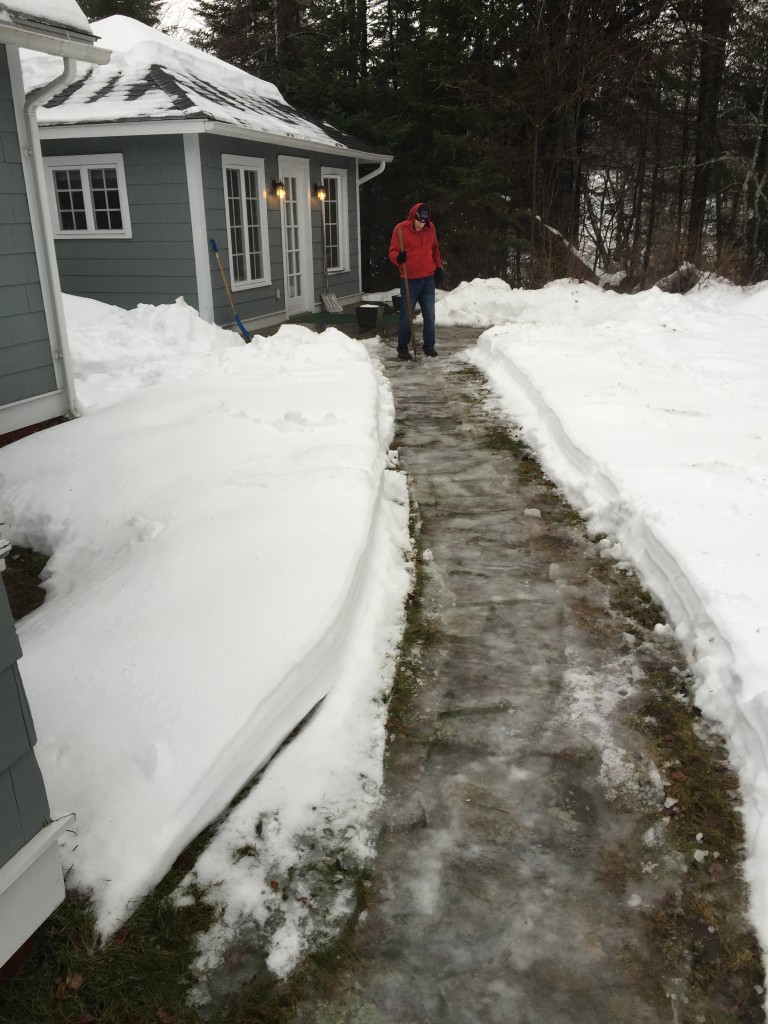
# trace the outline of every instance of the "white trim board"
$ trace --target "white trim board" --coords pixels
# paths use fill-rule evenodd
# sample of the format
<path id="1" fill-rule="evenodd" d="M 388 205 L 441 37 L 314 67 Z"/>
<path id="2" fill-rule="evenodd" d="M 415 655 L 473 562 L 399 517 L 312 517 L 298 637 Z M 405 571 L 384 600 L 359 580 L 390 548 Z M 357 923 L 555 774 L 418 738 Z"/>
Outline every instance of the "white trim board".
<path id="1" fill-rule="evenodd" d="M 69 413 L 65 393 L 60 390 L 22 400 L 0 407 L 0 436 L 31 426 L 64 416 Z"/>
<path id="2" fill-rule="evenodd" d="M 186 134 L 198 134 L 207 133 L 275 145 L 280 147 L 358 159 L 366 163 L 392 162 L 393 156 L 348 149 L 342 145 L 327 144 L 295 138 L 290 136 L 256 131 L 229 124 L 202 119 L 151 121 L 118 121 L 98 123 L 74 123 L 54 125 L 40 124 L 39 132 L 41 140 L 96 138 L 128 136 Z"/>
<path id="3" fill-rule="evenodd" d="M 9 861 L 0 868 L 0 919 L 4 922 L 0 933 L 0 965 L 4 964 L 47 918 L 64 899 L 65 890 L 57 840 L 59 835 L 74 823 L 75 817 L 70 814 L 44 827 Z"/>
<path id="4" fill-rule="evenodd" d="M 205 209 L 204 192 L 202 176 L 199 135 L 185 135 L 183 140 L 187 183 L 191 222 L 198 303 L 198 311 L 202 319 L 210 323 L 214 323 L 214 308 Z"/>

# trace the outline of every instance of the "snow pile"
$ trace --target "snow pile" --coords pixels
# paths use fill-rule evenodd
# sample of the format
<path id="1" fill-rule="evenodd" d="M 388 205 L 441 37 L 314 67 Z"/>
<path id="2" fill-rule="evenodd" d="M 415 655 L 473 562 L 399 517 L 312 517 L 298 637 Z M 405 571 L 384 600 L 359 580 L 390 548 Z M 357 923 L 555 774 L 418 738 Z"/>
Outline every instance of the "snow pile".
<path id="1" fill-rule="evenodd" d="M 470 282 L 462 282 L 453 290 L 438 297 L 437 321 L 441 325 L 463 325 L 477 327 L 514 322 L 525 308 L 526 303 L 522 297 L 525 293 L 519 290 L 513 290 L 505 282 L 495 279 L 475 279 Z"/>
<path id="2" fill-rule="evenodd" d="M 77 397 L 91 412 L 120 400 L 129 392 L 158 383 L 183 382 L 215 361 L 222 361 L 227 353 L 237 360 L 231 350 L 243 350 L 243 340 L 239 334 L 223 330 L 200 319 L 199 314 L 180 297 L 173 305 L 157 306 L 142 304 L 129 311 L 85 298 L 67 297 L 69 313 L 76 307 L 77 330 L 72 348 L 72 362 L 77 382 Z"/>
<path id="3" fill-rule="evenodd" d="M 286 103 L 277 87 L 183 41 L 129 17 L 114 15 L 92 23 L 91 29 L 98 37 L 101 44 L 114 52 L 108 73 L 114 75 L 116 68 L 149 67 L 155 63 L 169 70 L 193 76 L 208 77 L 221 88 L 249 96 L 259 96 Z"/>
<path id="4" fill-rule="evenodd" d="M 363 347 L 333 329 L 320 335 L 292 326 L 245 346 L 235 335 L 201 323 L 185 304 L 124 312 L 70 297 L 65 309 L 85 416 L 0 449 L 2 512 L 11 541 L 50 553 L 44 605 L 19 623 L 23 677 L 39 739 L 36 749 L 55 817 L 75 810 L 78 826 L 62 853 L 70 884 L 94 888 L 100 931 L 108 935 L 129 915 L 130 903 L 156 883 L 190 839 L 214 818 L 314 705 L 337 686 L 361 691 L 354 722 L 338 697 L 318 719 L 323 745 L 336 748 L 329 767 L 306 757 L 277 780 L 292 821 L 310 812 L 326 770 L 354 777 L 338 799 L 358 800 L 363 816 L 369 796 L 358 793 L 357 752 L 374 781 L 383 732 L 379 708 L 370 698 L 385 688 L 408 580 L 402 552 L 408 547 L 407 503 L 399 476 L 389 469 L 387 450 L 393 433 L 394 401 L 378 366 Z"/>

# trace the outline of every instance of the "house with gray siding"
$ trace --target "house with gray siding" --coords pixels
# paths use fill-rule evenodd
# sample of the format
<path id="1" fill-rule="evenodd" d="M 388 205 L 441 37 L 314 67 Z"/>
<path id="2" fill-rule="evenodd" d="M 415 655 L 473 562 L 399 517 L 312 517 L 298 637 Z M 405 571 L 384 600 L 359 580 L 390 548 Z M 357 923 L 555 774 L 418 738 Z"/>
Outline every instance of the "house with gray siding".
<path id="1" fill-rule="evenodd" d="M 0 1 L 0 436 L 77 411 L 69 368 L 66 330 L 63 318 L 57 268 L 48 215 L 49 207 L 45 193 L 35 111 L 48 93 L 34 92 L 25 98 L 20 59 L 20 48 L 39 54 L 48 54 L 62 68 L 77 61 L 107 61 L 110 53 L 98 47 L 86 19 L 73 0 L 25 0 L 16 4 Z"/>
<path id="2" fill-rule="evenodd" d="M 77 411 L 67 363 L 68 348 L 46 196 L 34 109 L 49 93 L 35 92 L 25 98 L 19 48 L 54 56 L 67 75 L 73 72 L 75 61 L 106 63 L 110 53 L 100 48 L 75 0 L 29 0 L 16 4 L 0 1 L 0 435 L 8 435 Z M 51 823 L 45 785 L 34 753 L 35 731 L 18 666 L 21 651 L 4 585 L 0 585 L 0 966 L 6 963 L 63 899 L 64 885 L 56 838 L 73 822 L 72 814 Z M 6 554 L 7 542 L 2 542 L 1 555 Z"/>
<path id="3" fill-rule="evenodd" d="M 327 261 L 328 287 L 345 304 L 361 299 L 359 204 L 361 185 L 384 170 L 390 156 L 291 107 L 275 87 L 189 45 L 125 17 L 114 16 L 90 26 L 114 55 L 108 67 L 87 69 L 39 107 L 38 116 L 59 273 L 64 291 L 128 308 L 140 303 L 170 303 L 180 296 L 210 322 L 228 326 L 235 320 L 225 286 L 229 283 L 238 314 L 251 330 L 319 309 L 324 280 L 323 245 Z M 47 78 L 41 61 L 30 61 L 24 72 L 28 90 Z M 210 242 L 219 248 L 227 279 L 225 285 Z"/>

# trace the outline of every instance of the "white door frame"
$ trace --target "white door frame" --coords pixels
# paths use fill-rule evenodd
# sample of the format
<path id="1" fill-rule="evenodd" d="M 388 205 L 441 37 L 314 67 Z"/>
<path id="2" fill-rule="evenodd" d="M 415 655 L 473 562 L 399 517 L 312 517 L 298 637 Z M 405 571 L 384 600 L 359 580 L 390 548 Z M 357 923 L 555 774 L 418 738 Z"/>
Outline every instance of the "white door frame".
<path id="1" fill-rule="evenodd" d="M 286 186 L 286 197 L 281 202 L 281 216 L 286 314 L 290 315 L 314 310 L 314 269 L 311 233 L 309 159 L 281 155 L 278 159 L 279 176 Z"/>

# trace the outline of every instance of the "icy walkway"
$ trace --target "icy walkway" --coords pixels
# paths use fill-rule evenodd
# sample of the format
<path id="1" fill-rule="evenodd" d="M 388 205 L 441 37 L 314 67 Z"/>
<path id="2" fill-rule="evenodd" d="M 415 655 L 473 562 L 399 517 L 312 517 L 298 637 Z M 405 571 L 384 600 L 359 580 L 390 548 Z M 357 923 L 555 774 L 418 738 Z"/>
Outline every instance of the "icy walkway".
<path id="1" fill-rule="evenodd" d="M 668 825 L 675 804 L 637 726 L 649 699 L 648 679 L 671 678 L 683 703 L 684 662 L 666 633 L 612 611 L 619 600 L 606 576 L 608 565 L 532 462 L 507 449 L 489 422 L 477 376 L 452 355 L 474 341 L 477 331 L 441 330 L 438 359 L 399 365 L 388 346 L 385 364 L 396 396 L 399 452 L 419 513 L 428 574 L 423 610 L 438 639 L 423 647 L 415 706 L 401 731 L 391 738 L 382 821 L 383 839 L 368 900 L 333 995 L 301 1006 L 295 1021 L 356 1024 L 605 1024 L 728 1019 L 738 1003 L 742 1020 L 763 1020 L 754 984 L 762 979 L 758 962 L 703 995 L 683 965 L 701 957 L 718 960 L 713 927 L 701 920 L 670 957 L 653 925 L 656 913 L 675 905 L 695 866 L 671 846 Z M 744 897 L 737 870 L 722 864 L 715 895 L 734 911 L 726 927 L 743 932 L 739 908 Z"/>

